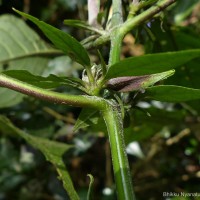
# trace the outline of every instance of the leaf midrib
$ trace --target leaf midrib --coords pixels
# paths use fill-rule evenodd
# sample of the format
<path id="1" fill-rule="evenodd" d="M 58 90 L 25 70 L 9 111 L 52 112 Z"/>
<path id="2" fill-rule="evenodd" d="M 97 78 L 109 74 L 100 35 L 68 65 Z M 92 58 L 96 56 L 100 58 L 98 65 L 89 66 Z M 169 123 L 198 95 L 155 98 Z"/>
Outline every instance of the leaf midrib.
<path id="1" fill-rule="evenodd" d="M 20 55 L 15 57 L 11 57 L 3 60 L 0 60 L 0 64 L 1 64 L 15 60 L 22 59 L 28 57 L 40 56 L 51 55 L 64 55 L 64 53 L 62 51 L 58 50 L 46 50 L 44 51 L 35 52 L 34 54 L 34 52 L 23 55 Z"/>

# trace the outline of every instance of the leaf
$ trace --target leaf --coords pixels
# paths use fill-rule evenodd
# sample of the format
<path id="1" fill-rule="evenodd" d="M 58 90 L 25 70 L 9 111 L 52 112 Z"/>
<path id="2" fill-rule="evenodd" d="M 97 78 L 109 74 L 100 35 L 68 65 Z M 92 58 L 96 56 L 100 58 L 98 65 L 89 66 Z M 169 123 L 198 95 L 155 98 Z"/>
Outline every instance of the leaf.
<path id="1" fill-rule="evenodd" d="M 169 85 L 177 85 L 194 88 L 199 88 L 200 84 L 199 86 L 200 67 L 199 66 L 200 58 L 197 58 L 187 63 L 182 67 L 177 69 L 176 72 L 176 73 L 170 80 L 166 81 L 166 84 Z M 173 33 L 174 38 L 176 42 L 176 45 L 178 49 L 191 49 L 200 48 L 200 38 L 199 34 L 196 33 L 194 29 L 186 27 L 182 27 L 177 30 L 174 30 Z"/>
<path id="2" fill-rule="evenodd" d="M 77 20 L 64 20 L 64 24 L 67 25 L 77 28 L 81 28 L 87 30 L 98 33 L 99 34 L 103 34 L 104 31 L 100 29 L 95 28 L 87 23 L 83 21 Z"/>
<path id="3" fill-rule="evenodd" d="M 188 1 L 184 1 L 186 2 L 178 1 L 177 0 L 176 4 L 172 10 L 172 15 L 174 15 L 174 19 L 176 25 L 181 24 L 181 22 L 184 22 L 182 21 L 186 19 L 185 18 L 189 16 L 194 10 L 193 8 L 199 3 L 199 0 L 192 0 Z"/>
<path id="4" fill-rule="evenodd" d="M 23 20 L 11 15 L 2 15 L 0 18 L 0 71 L 7 70 L 17 69 L 21 69 L 25 70 L 28 69 L 32 73 L 37 74 L 41 74 L 47 66 L 48 63 L 51 58 L 47 56 L 53 56 L 62 54 L 61 52 L 52 48 L 48 45 L 31 29 L 25 24 Z M 0 88 L 0 108 L 4 107 L 8 107 L 14 105 L 18 103 L 22 100 L 23 96 L 19 93 L 2 88 Z"/>
<path id="5" fill-rule="evenodd" d="M 200 57 L 200 49 L 196 49 L 194 50 L 187 50 L 183 51 L 171 52 L 152 54 L 149 54 L 141 56 L 128 58 L 121 61 L 111 66 L 108 70 L 106 77 L 106 79 L 115 78 L 113 77 L 132 76 L 146 75 L 151 74 L 158 73 L 172 69 L 182 65 L 187 62 L 195 58 Z"/>
<path id="6" fill-rule="evenodd" d="M 161 86 L 154 86 L 146 89 L 146 91 L 144 95 L 148 98 L 154 99 L 159 101 L 174 102 L 180 102 L 187 101 L 196 100 L 200 99 L 200 89 L 196 89 L 184 87 L 171 85 L 163 85 Z"/>
<path id="7" fill-rule="evenodd" d="M 77 40 L 68 34 L 44 22 L 39 20 L 36 18 L 32 16 L 14 9 L 14 11 L 15 11 L 22 16 L 25 17 L 37 25 L 43 32 L 46 36 L 57 48 L 61 50 L 69 56 L 74 60 L 82 65 L 86 67 L 89 67 L 90 65 L 90 60 L 86 50 L 84 48 Z"/>
<path id="8" fill-rule="evenodd" d="M 71 200 L 72 199 L 78 200 L 79 198 L 73 186 L 73 184 L 69 175 L 67 171 L 64 163 L 62 159 L 63 154 L 67 151 L 72 148 L 72 146 L 57 142 L 46 139 L 40 137 L 36 137 L 28 134 L 22 131 L 13 125 L 9 120 L 9 119 L 1 115 L 0 116 L 0 130 L 4 133 L 8 134 L 17 135 L 23 138 L 24 139 L 35 148 L 39 150 L 45 155 L 46 159 L 50 162 L 55 166 L 60 178 L 63 182 L 63 185 L 67 192 Z"/>
<path id="9" fill-rule="evenodd" d="M 100 60 L 102 72 L 102 73 L 104 77 L 107 71 L 107 67 L 103 57 L 99 50 L 97 50 L 98 55 Z"/>
<path id="10" fill-rule="evenodd" d="M 175 30 L 174 29 L 172 33 L 173 35 L 175 40 L 178 47 L 178 49 L 183 49 L 181 50 L 188 49 L 199 49 L 200 47 L 200 37 L 198 33 L 191 27 L 179 27 L 179 28 Z"/>
<path id="11" fill-rule="evenodd" d="M 0 52 L 1 50 L 0 59 L 0 64 L 5 64 L 5 68 L 7 68 L 10 61 L 32 56 L 45 55 L 53 55 L 58 54 L 60 56 L 61 52 L 53 48 L 48 45 L 30 28 L 26 25 L 24 21 L 12 15 L 2 15 L 0 18 Z"/>
<path id="12" fill-rule="evenodd" d="M 171 70 L 164 72 L 155 74 L 140 76 L 133 76 L 121 77 L 110 79 L 107 83 L 107 87 L 120 92 L 129 92 L 131 91 L 144 89 L 151 86 L 160 81 L 165 79 L 174 74 L 175 70 Z"/>
<path id="13" fill-rule="evenodd" d="M 168 85 L 178 85 L 186 87 L 195 88 L 199 88 L 200 84 L 199 85 L 200 69 L 199 65 L 200 61 L 200 58 L 199 58 L 189 62 L 182 67 L 177 70 L 175 76 L 173 76 L 170 80 L 166 81 L 167 86 Z M 179 29 L 174 30 L 173 33 L 176 43 L 177 47 L 180 49 L 191 49 L 200 48 L 200 37 L 199 35 L 193 27 L 187 27 L 179 27 Z M 190 102 L 187 102 L 187 105 L 191 106 L 195 111 L 200 112 L 200 110 L 199 101 L 194 101 Z"/>
<path id="14" fill-rule="evenodd" d="M 94 108 L 82 108 L 81 113 L 80 113 L 78 118 L 74 126 L 73 131 L 76 132 L 80 129 L 83 129 L 93 124 L 97 124 L 98 122 L 98 120 L 100 116 L 99 117 L 99 113 L 98 111 L 93 109 Z"/>
<path id="15" fill-rule="evenodd" d="M 81 80 L 77 78 L 73 78 L 59 77 L 52 74 L 47 77 L 37 76 L 32 74 L 27 71 L 23 70 L 9 70 L 2 73 L 11 77 L 32 85 L 47 89 L 58 88 L 56 87 L 63 86 L 70 86 L 84 90 L 83 84 Z"/>
<path id="16" fill-rule="evenodd" d="M 169 111 L 165 110 L 167 106 L 166 103 L 159 102 L 163 105 L 163 108 L 161 109 L 156 108 L 150 105 L 150 108 L 144 109 L 143 111 L 136 109 L 131 110 L 130 116 L 132 117 L 131 126 L 125 129 L 125 133 L 124 135 L 126 144 L 127 144 L 133 141 L 139 141 L 150 138 L 153 134 L 154 135 L 163 129 L 163 127 L 170 127 L 170 130 L 173 130 L 174 127 L 177 131 L 177 126 L 181 126 L 186 115 L 186 114 L 185 110 L 181 109 L 182 110 L 171 110 Z M 151 116 L 149 116 L 145 113 L 150 113 Z"/>

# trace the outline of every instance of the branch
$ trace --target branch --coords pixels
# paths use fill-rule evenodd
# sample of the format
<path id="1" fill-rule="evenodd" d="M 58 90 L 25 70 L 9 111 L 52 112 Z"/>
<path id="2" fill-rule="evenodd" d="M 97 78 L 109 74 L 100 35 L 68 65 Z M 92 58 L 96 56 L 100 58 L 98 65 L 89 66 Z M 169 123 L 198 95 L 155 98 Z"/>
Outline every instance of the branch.
<path id="1" fill-rule="evenodd" d="M 84 43 L 83 45 L 85 49 L 90 49 L 95 48 L 104 44 L 108 42 L 109 40 L 110 42 L 110 32 L 105 31 L 104 35 L 101 36 L 95 40 L 90 41 L 92 42 Z"/>
<path id="2" fill-rule="evenodd" d="M 100 109 L 104 108 L 104 106 L 105 102 L 101 98 L 93 96 L 80 95 L 76 95 L 62 94 L 57 92 L 51 91 L 28 84 L 3 74 L 0 74 L 0 85 L 1 87 L 5 87 L 19 92 L 24 94 L 38 98 L 47 101 L 60 104 L 64 104 L 72 106 L 81 107 L 90 107 L 98 109 Z"/>
<path id="3" fill-rule="evenodd" d="M 112 31 L 111 36 L 111 46 L 109 60 L 109 66 L 110 66 L 120 61 L 121 50 L 122 42 L 124 36 L 123 33 L 118 30 L 118 28 L 116 28 Z"/>
<path id="4" fill-rule="evenodd" d="M 177 1 L 175 0 L 160 0 L 158 3 L 148 9 L 137 16 L 136 16 L 133 18 L 128 20 L 123 24 L 121 28 L 124 35 L 130 31 L 134 28 L 142 23 L 143 23 L 147 20 L 151 19 L 152 17 L 166 8 L 175 2 Z"/>
<path id="5" fill-rule="evenodd" d="M 169 6 L 175 2 L 177 1 L 175 0 L 160 0 L 158 3 L 147 10 L 143 12 L 137 16 L 134 16 L 134 18 L 129 19 L 123 24 L 118 28 L 118 32 L 120 32 L 122 38 L 130 31 L 137 26 L 143 23 L 148 20 L 149 20 L 155 15 Z M 116 29 L 115 28 L 108 32 L 106 32 L 106 33 L 95 40 L 88 43 L 84 44 L 84 46 L 86 49 L 90 49 L 95 48 L 104 44 L 111 40 L 112 31 L 113 32 L 115 32 L 113 35 L 117 34 L 116 33 Z M 119 26 L 119 23 L 118 24 Z"/>

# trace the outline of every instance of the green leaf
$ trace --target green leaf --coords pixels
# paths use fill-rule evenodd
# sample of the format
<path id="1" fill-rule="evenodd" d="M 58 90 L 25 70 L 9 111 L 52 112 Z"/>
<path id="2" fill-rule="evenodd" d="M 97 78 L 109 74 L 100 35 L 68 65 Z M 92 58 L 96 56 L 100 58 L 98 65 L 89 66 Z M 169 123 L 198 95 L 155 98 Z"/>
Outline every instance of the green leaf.
<path id="1" fill-rule="evenodd" d="M 176 4 L 172 10 L 172 15 L 176 15 L 174 17 L 175 24 L 181 24 L 181 22 L 187 18 L 185 17 L 187 17 L 194 11 L 194 7 L 199 3 L 199 0 L 191 0 L 189 1 L 177 1 Z"/>
<path id="2" fill-rule="evenodd" d="M 173 30 L 173 35 L 175 40 L 178 47 L 178 49 L 186 50 L 187 49 L 199 49 L 200 47 L 200 37 L 198 33 L 191 27 L 180 27 L 175 30 Z"/>
<path id="3" fill-rule="evenodd" d="M 167 86 L 168 85 L 177 85 L 194 88 L 199 88 L 199 83 L 200 69 L 199 65 L 200 61 L 200 57 L 187 63 L 182 67 L 177 69 L 175 74 L 170 80 L 166 81 Z M 176 46 L 180 49 L 191 49 L 200 48 L 200 38 L 199 34 L 196 33 L 194 29 L 187 27 L 182 27 L 173 31 L 173 35 L 176 42 Z"/>
<path id="4" fill-rule="evenodd" d="M 32 85 L 47 89 L 51 89 L 56 88 L 60 86 L 70 86 L 84 90 L 83 84 L 82 80 L 81 80 L 77 78 L 73 78 L 59 77 L 52 74 L 47 77 L 43 77 L 34 75 L 24 70 L 9 70 L 2 73 L 4 74 L 11 77 Z"/>
<path id="5" fill-rule="evenodd" d="M 28 134 L 22 131 L 16 127 L 5 117 L 1 115 L 0 116 L 0 130 L 4 133 L 8 134 L 17 135 L 23 138 L 31 145 L 35 148 L 41 151 L 49 162 L 50 162 L 55 166 L 60 178 L 63 182 L 63 185 L 66 190 L 67 191 L 70 198 L 71 199 L 78 200 L 79 198 L 73 186 L 73 184 L 64 164 L 62 157 L 66 151 L 67 151 L 72 148 L 72 146 L 57 142 L 46 139 L 40 137 L 36 137 Z"/>
<path id="6" fill-rule="evenodd" d="M 144 125 L 136 126 L 135 130 L 133 127 L 129 127 L 124 130 L 125 144 L 127 145 L 132 142 L 135 141 L 141 141 L 151 137 L 153 135 L 158 132 L 161 128 L 162 127 L 153 126 L 155 127 L 150 126 L 153 124 L 148 125 L 150 124 L 142 124 Z"/>
<path id="7" fill-rule="evenodd" d="M 132 76 L 146 75 L 151 74 L 158 73 L 172 69 L 182 65 L 187 62 L 195 58 L 200 57 L 200 49 L 196 49 L 194 50 L 187 50 L 183 51 L 171 52 L 152 54 L 149 54 L 141 56 L 128 58 L 121 61 L 111 66 L 108 70 L 106 77 L 106 79 L 115 78 L 113 77 Z"/>
<path id="8" fill-rule="evenodd" d="M 148 98 L 154 99 L 159 101 L 174 102 L 180 102 L 187 101 L 196 100 L 200 99 L 200 89 L 196 89 L 184 87 L 179 86 L 167 85 L 164 85 L 160 86 L 154 86 L 146 89 L 146 92 L 143 94 Z"/>
<path id="9" fill-rule="evenodd" d="M 131 122 L 131 126 L 125 129 L 125 133 L 124 135 L 126 144 L 127 144 L 133 141 L 139 141 L 150 138 L 153 134 L 154 135 L 163 129 L 163 127 L 170 127 L 170 130 L 173 130 L 174 127 L 177 131 L 177 126 L 181 126 L 185 117 L 186 117 L 186 113 L 184 109 L 178 110 L 171 110 L 169 111 L 165 110 L 167 107 L 166 103 L 164 103 L 160 102 L 160 104 L 164 107 L 159 109 L 154 107 L 155 106 L 150 105 L 151 107 L 146 109 L 146 108 L 142 110 L 136 109 L 131 110 L 130 112 L 131 118 L 132 116 Z M 150 116 L 146 114 L 149 112 Z"/>
<path id="10" fill-rule="evenodd" d="M 107 67 L 103 57 L 100 51 L 98 49 L 97 52 L 100 60 L 102 72 L 103 74 L 104 77 L 107 71 Z"/>
<path id="11" fill-rule="evenodd" d="M 54 45 L 65 53 L 73 59 L 71 60 L 74 60 L 82 65 L 86 67 L 89 67 L 90 65 L 90 60 L 86 50 L 84 48 L 77 40 L 68 34 L 44 22 L 39 20 L 36 18 L 32 16 L 14 9 L 14 11 L 15 11 L 22 16 L 25 17 L 30 20 L 38 26 L 43 32 L 46 36 Z"/>
<path id="12" fill-rule="evenodd" d="M 99 34 L 103 34 L 104 31 L 100 29 L 95 28 L 92 26 L 91 26 L 87 23 L 83 21 L 77 20 L 64 20 L 64 24 L 67 25 L 78 28 L 80 28 L 94 32 L 98 33 Z"/>
<path id="13" fill-rule="evenodd" d="M 2 15 L 0 18 L 0 72 L 6 69 L 6 70 L 19 69 L 28 70 L 32 73 L 37 74 L 42 74 L 45 68 L 46 68 L 51 57 L 47 57 L 50 56 L 61 55 L 61 52 L 53 48 L 48 45 L 31 29 L 27 26 L 23 20 L 11 15 Z M 14 105 L 18 103 L 22 100 L 23 96 L 19 93 L 2 88 L 0 88 L 0 108 L 4 107 L 8 107 Z"/>
<path id="14" fill-rule="evenodd" d="M 90 174 L 87 175 L 90 179 L 89 187 L 87 195 L 87 200 L 92 200 L 92 193 L 94 181 L 94 177 Z"/>
<path id="15" fill-rule="evenodd" d="M 39 35 L 26 25 L 24 21 L 12 15 L 2 15 L 0 18 L 0 53 L 1 51 L 0 58 L 0 65 L 4 64 L 4 68 L 8 68 L 9 63 L 8 62 L 32 56 L 32 59 L 34 59 L 33 55 L 34 56 L 43 55 L 47 56 L 50 55 L 61 55 L 62 53 L 46 44 L 39 36 Z"/>
<path id="16" fill-rule="evenodd" d="M 99 117 L 99 113 L 98 111 L 93 109 L 94 108 L 82 108 L 81 113 L 80 113 L 78 118 L 74 126 L 73 131 L 75 132 L 79 130 L 79 129 L 83 129 L 91 125 L 99 123 L 98 122 L 98 120 L 100 116 Z"/>

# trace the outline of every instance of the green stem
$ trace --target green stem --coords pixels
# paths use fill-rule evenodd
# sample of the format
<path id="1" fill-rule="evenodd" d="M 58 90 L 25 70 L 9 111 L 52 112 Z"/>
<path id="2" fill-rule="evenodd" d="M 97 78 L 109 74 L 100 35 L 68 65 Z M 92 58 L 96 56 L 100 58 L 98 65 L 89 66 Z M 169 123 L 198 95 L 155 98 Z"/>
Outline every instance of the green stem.
<path id="1" fill-rule="evenodd" d="M 121 34 L 120 29 L 116 28 L 111 34 L 111 47 L 109 59 L 109 66 L 113 65 L 115 63 L 120 61 L 121 48 L 123 37 L 124 35 Z"/>
<path id="2" fill-rule="evenodd" d="M 136 26 L 140 24 L 145 22 L 147 20 L 152 18 L 153 16 L 161 11 L 176 1 L 177 0 L 161 0 L 154 6 L 153 6 L 147 10 L 135 17 L 128 20 L 123 24 L 120 26 L 115 27 L 111 32 L 110 41 L 111 39 L 111 48 L 109 60 L 109 67 L 120 60 L 121 47 L 122 41 L 124 36 Z M 115 16 L 112 17 L 115 19 Z"/>
<path id="3" fill-rule="evenodd" d="M 135 196 L 133 190 L 128 161 L 125 149 L 123 133 L 122 115 L 117 108 L 116 103 L 114 105 L 108 104 L 107 109 L 102 111 L 102 114 L 106 123 L 108 131 L 111 149 L 112 160 L 113 164 L 116 186 L 119 200 L 134 200 Z M 150 19 L 155 15 L 176 1 L 174 0 L 160 0 L 156 5 L 152 7 L 135 17 L 127 20 L 124 24 L 121 24 L 122 20 L 118 17 L 121 16 L 121 1 L 113 0 L 113 11 L 112 24 L 113 28 L 111 31 L 111 47 L 109 61 L 109 66 L 113 65 L 120 60 L 120 55 L 122 40 L 124 36 L 136 26 Z M 117 26 L 119 24 L 122 26 Z"/>
<path id="4" fill-rule="evenodd" d="M 121 113 L 117 107 L 116 103 L 109 102 L 107 105 L 107 109 L 103 110 L 102 113 L 104 119 L 106 124 L 109 136 L 113 166 L 114 172 L 114 176 L 115 178 L 117 195 L 119 200 L 135 200 L 135 196 L 133 190 L 133 189 L 130 172 L 128 161 L 125 149 L 125 147 L 123 135 L 123 126 Z"/>
<path id="5" fill-rule="evenodd" d="M 89 41 L 91 42 L 85 43 L 83 44 L 84 48 L 89 49 L 95 48 L 104 44 L 108 42 L 109 42 L 110 38 L 110 32 L 105 32 L 105 34 L 99 37 L 95 40 Z"/>
<path id="6" fill-rule="evenodd" d="M 104 101 L 100 98 L 93 96 L 80 95 L 76 95 L 62 94 L 57 92 L 51 91 L 44 89 L 31 85 L 10 77 L 4 74 L 0 74 L 0 85 L 1 87 L 5 87 L 19 92 L 27 95 L 32 96 L 37 98 L 55 103 L 61 104 L 65 104 L 78 107 L 92 107 L 98 109 L 102 109 L 103 107 Z"/>
<path id="7" fill-rule="evenodd" d="M 118 200 L 135 200 L 135 196 L 133 190 L 130 172 L 129 165 L 125 148 L 124 140 L 123 135 L 123 125 L 122 121 L 123 119 L 122 114 L 119 110 L 119 104 L 110 102 L 107 107 L 102 113 L 104 119 L 107 127 L 109 137 L 111 152 L 115 180 Z M 113 28 L 111 31 L 111 46 L 109 60 L 109 67 L 120 60 L 120 58 L 122 41 L 125 34 L 121 31 L 120 26 L 122 22 L 122 12 L 121 1 L 117 0 L 113 0 L 113 11 L 112 24 Z"/>
<path id="8" fill-rule="evenodd" d="M 112 0 L 112 12 L 113 12 L 111 21 L 112 27 L 117 26 L 123 23 L 122 12 L 122 4 L 121 0 Z"/>
<path id="9" fill-rule="evenodd" d="M 134 28 L 144 22 L 151 19 L 154 15 L 160 12 L 175 2 L 177 1 L 175 0 L 161 0 L 153 6 L 148 9 L 137 16 L 134 17 L 126 21 L 121 27 L 121 29 L 125 36 L 125 34 L 126 34 Z"/>
<path id="10" fill-rule="evenodd" d="M 155 15 L 169 6 L 175 2 L 177 1 L 175 0 L 164 0 L 160 1 L 155 5 L 138 15 L 133 17 L 134 18 L 129 19 L 123 24 L 121 24 L 121 27 L 118 27 L 118 31 L 121 31 L 123 33 L 123 37 L 125 35 L 134 28 L 139 25 L 143 23 L 148 20 L 148 21 L 153 18 L 154 14 Z M 94 48 L 102 45 L 106 43 L 110 40 L 111 40 L 110 33 L 111 32 L 106 32 L 105 34 L 96 39 L 96 40 L 86 44 L 84 44 L 84 46 L 87 50 L 88 49 Z M 117 16 L 115 20 L 115 17 L 113 20 L 115 21 L 114 24 L 117 23 Z M 116 24 L 118 25 L 121 23 Z M 114 31 L 116 30 L 111 30 Z M 113 2 L 114 4 L 114 1 Z"/>
<path id="11" fill-rule="evenodd" d="M 120 59 L 121 47 L 123 36 L 122 37 L 119 31 L 120 30 L 119 28 L 122 23 L 123 23 L 122 12 L 122 4 L 121 0 L 113 0 L 112 2 L 112 6 L 113 12 L 111 22 L 113 28 L 111 30 L 111 34 L 110 38 L 111 42 L 111 47 L 109 59 L 109 66 L 114 63 L 119 61 Z"/>

